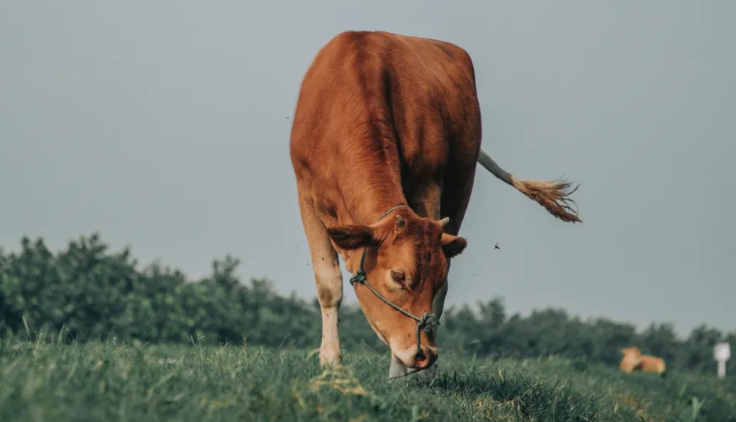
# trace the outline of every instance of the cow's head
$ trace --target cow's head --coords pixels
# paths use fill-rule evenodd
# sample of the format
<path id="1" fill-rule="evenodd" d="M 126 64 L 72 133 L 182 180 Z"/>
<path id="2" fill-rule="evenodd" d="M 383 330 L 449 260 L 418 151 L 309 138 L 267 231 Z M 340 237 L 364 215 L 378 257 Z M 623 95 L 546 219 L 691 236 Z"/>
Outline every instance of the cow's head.
<path id="1" fill-rule="evenodd" d="M 444 233 L 443 228 L 448 219 L 436 220 L 418 217 L 411 209 L 401 208 L 373 225 L 348 225 L 329 228 L 329 235 L 335 244 L 342 249 L 355 251 L 348 260 L 347 267 L 353 274 L 359 269 L 362 249 L 366 247 L 363 267 L 368 283 L 389 301 L 419 318 L 426 312 L 432 312 L 433 300 L 446 281 L 449 259 L 462 252 L 468 243 L 464 238 Z M 417 350 L 417 321 L 392 308 L 361 283 L 355 283 L 354 288 L 359 302 L 369 323 L 377 334 L 390 348 L 393 355 L 409 368 L 426 369 L 435 362 L 437 355 L 434 332 L 422 332 L 420 340 L 421 350 Z"/>

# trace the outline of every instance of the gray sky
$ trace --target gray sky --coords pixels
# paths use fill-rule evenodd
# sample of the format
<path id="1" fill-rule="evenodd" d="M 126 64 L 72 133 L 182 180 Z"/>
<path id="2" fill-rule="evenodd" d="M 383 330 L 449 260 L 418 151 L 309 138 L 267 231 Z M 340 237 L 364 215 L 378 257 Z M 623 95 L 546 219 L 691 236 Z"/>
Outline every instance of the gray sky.
<path id="1" fill-rule="evenodd" d="M 127 244 L 144 264 L 158 259 L 198 277 L 208 272 L 212 259 L 230 253 L 242 259 L 241 275 L 273 278 L 280 291 L 314 297 L 315 288 L 295 194 L 295 183 L 288 153 L 290 123 L 302 77 L 317 51 L 334 35 L 347 29 L 376 29 L 453 41 L 470 52 L 475 64 L 483 117 L 483 146 L 502 166 L 519 177 L 548 179 L 564 175 L 582 184 L 575 196 L 584 225 L 563 224 L 533 202 L 480 168 L 462 233 L 470 244 L 452 267 L 449 305 L 504 296 L 510 311 L 527 313 L 534 307 L 561 307 L 584 317 L 603 316 L 644 326 L 652 321 L 672 321 L 681 334 L 702 322 L 726 330 L 736 329 L 736 271 L 732 260 L 736 249 L 736 52 L 735 1 L 604 2 L 388 1 L 237 2 L 41 0 L 0 2 L 0 246 L 17 250 L 21 235 L 42 236 L 56 250 L 72 238 L 98 230 L 116 251 Z M 346 302 L 355 301 L 346 278 Z"/>

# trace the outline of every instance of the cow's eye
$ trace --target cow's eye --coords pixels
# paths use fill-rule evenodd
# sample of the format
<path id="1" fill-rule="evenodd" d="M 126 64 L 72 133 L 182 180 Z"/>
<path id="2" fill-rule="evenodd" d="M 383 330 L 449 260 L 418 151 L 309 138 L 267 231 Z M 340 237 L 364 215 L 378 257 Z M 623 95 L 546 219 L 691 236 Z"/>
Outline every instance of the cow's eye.
<path id="1" fill-rule="evenodd" d="M 397 283 L 404 284 L 406 278 L 404 272 L 397 270 L 393 270 L 393 269 L 390 271 L 392 279 L 397 282 Z"/>

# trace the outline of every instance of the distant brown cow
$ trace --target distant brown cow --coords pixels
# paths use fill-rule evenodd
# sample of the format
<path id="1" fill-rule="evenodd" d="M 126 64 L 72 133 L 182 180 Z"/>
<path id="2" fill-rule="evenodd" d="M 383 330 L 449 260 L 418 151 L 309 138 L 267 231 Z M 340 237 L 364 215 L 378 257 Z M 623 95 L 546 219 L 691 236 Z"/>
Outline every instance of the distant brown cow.
<path id="1" fill-rule="evenodd" d="M 458 235 L 471 194 L 477 161 L 500 179 L 544 206 L 550 213 L 566 222 L 580 221 L 569 205 L 569 183 L 518 179 L 500 168 L 481 148 L 481 115 L 477 96 L 474 69 L 470 56 L 461 48 L 448 42 L 381 32 L 348 32 L 340 33 L 319 51 L 302 81 L 291 132 L 290 153 L 296 180 L 301 218 L 310 250 L 322 318 L 322 338 L 319 361 L 323 365 L 340 360 L 338 313 L 343 295 L 342 276 L 337 260 L 340 253 L 349 271 L 357 275 L 350 280 L 369 324 L 393 353 L 389 376 L 404 374 L 408 368 L 431 369 L 437 357 L 434 330 L 442 313 L 451 258 L 462 252 L 468 242 Z"/>
<path id="2" fill-rule="evenodd" d="M 636 347 L 631 347 L 620 350 L 624 355 L 620 363 L 620 368 L 623 372 L 630 373 L 634 371 L 638 371 L 662 373 L 666 369 L 664 360 L 660 358 L 648 355 L 642 355 L 640 349 Z"/>

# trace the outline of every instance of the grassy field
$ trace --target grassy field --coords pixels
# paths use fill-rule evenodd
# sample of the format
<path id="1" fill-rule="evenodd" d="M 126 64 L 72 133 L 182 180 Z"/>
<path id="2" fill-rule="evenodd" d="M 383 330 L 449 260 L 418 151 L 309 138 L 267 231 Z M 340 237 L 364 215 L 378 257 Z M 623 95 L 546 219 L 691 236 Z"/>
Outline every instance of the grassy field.
<path id="1" fill-rule="evenodd" d="M 319 368 L 316 354 L 298 350 L 266 351 L 256 347 L 230 345 L 221 347 L 123 345 L 110 342 L 81 345 L 63 345 L 3 340 L 0 344 L 0 421 L 75 421 L 353 421 L 704 421 L 721 422 L 736 421 L 736 384 L 735 380 L 670 373 L 665 378 L 649 374 L 621 374 L 614 368 L 558 359 L 489 361 L 465 356 L 442 355 L 436 381 L 430 386 L 421 385 L 410 377 L 387 382 L 388 355 L 345 354 L 344 365 L 324 371 Z"/>

